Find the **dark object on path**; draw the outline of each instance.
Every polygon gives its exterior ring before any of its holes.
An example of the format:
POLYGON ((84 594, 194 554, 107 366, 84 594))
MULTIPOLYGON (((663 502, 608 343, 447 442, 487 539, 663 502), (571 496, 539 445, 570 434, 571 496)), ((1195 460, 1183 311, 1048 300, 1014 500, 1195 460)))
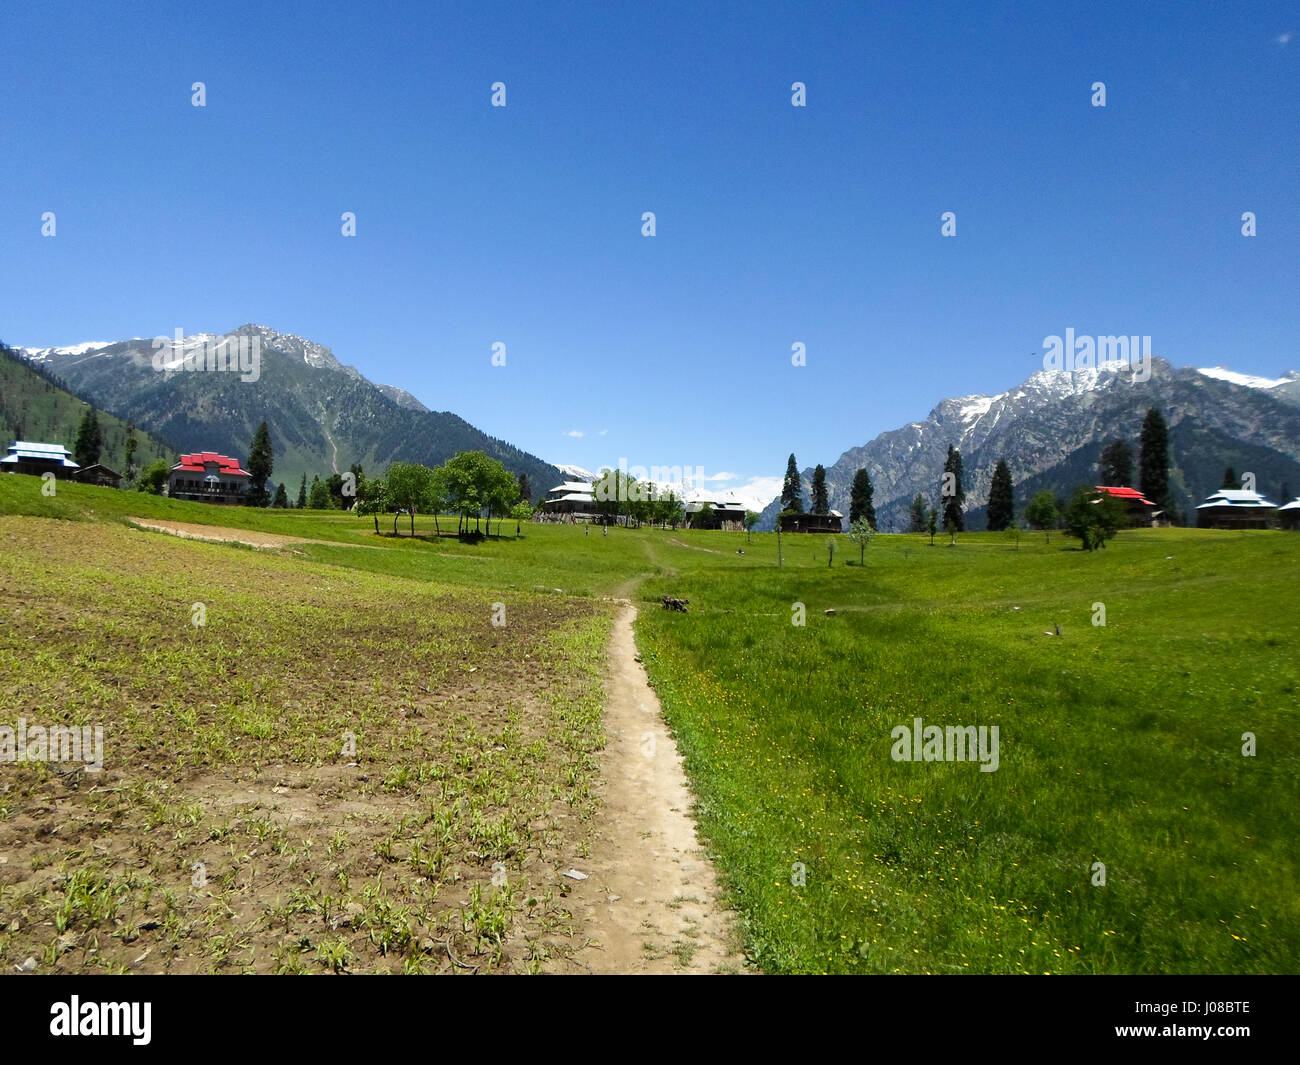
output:
POLYGON ((742 549, 738 549, 737 552, 740 556, 744 554, 744 550, 742 549))
POLYGON ((687 599, 676 598, 665 595, 662 600, 664 609, 676 610, 685 613, 689 612, 686 604, 690 601, 687 599))

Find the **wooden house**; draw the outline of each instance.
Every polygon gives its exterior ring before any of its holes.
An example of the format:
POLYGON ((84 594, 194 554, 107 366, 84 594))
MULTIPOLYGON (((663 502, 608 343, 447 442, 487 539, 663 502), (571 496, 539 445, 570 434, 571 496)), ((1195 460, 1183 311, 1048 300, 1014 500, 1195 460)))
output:
POLYGON ((240 467, 238 460, 211 452, 182 455, 180 461, 170 468, 167 484, 167 495, 172 498, 221 504, 241 504, 252 475, 240 467))
POLYGON ((1114 498, 1123 505, 1127 524, 1131 527, 1142 527, 1157 524, 1163 513, 1137 489, 1120 486, 1100 486, 1095 486, 1099 500, 1103 494, 1114 498))
POLYGON ((1238 489, 1219 489, 1197 507, 1197 528, 1234 529, 1267 529, 1277 511, 1277 506, 1257 492, 1238 489))
POLYGON ((16 441, 7 448, 7 454, 0 459, 0 471, 40 476, 51 471, 57 479, 71 479, 80 467, 71 457, 71 453, 64 445, 26 441, 16 441))
POLYGON ((120 488, 122 476, 106 466, 96 463, 96 464, 84 467, 75 472, 74 479, 81 483, 116 488, 120 488))

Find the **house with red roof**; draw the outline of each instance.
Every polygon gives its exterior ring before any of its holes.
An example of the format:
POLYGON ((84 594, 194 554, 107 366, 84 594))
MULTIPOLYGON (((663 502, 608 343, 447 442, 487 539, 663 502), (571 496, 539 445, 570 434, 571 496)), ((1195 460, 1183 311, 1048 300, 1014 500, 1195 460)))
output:
POLYGON ((1137 489, 1121 486, 1095 486, 1099 502, 1102 494, 1107 495, 1117 500, 1124 506, 1127 524, 1132 527, 1148 527, 1158 523, 1163 516, 1162 512, 1137 489))
POLYGON ((172 498, 223 504, 240 504, 252 476, 241 467, 239 460, 211 452, 201 452, 181 456, 180 461, 172 466, 168 476, 167 495, 172 498))

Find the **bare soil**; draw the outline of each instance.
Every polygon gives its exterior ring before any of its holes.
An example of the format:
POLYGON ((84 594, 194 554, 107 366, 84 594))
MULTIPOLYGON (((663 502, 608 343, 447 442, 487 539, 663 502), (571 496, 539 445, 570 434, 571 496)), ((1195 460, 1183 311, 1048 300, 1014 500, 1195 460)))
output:
POLYGON ((550 971, 637 974, 741 972, 746 965, 734 927, 734 913, 720 905, 717 877, 709 859, 701 849, 690 809, 693 802, 676 744, 661 715, 659 702, 638 659, 633 636, 634 606, 626 604, 615 620, 607 660, 606 746, 600 757, 603 807, 596 820, 592 857, 575 865, 590 878, 575 885, 569 897, 577 923, 575 934, 589 941, 565 959, 548 967, 550 971))

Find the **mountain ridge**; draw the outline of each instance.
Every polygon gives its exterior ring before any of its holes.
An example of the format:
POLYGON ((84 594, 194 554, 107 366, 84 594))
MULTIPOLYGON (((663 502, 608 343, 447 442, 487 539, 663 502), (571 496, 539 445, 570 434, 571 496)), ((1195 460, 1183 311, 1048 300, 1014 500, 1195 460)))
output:
POLYGON ((257 425, 265 419, 270 427, 275 461, 272 483, 285 483, 292 497, 300 477, 342 472, 356 462, 373 475, 397 460, 437 465, 461 450, 482 450, 516 473, 526 473, 536 492, 542 492, 561 478, 551 464, 479 429, 450 411, 432 411, 399 387, 375 384, 322 344, 266 326, 246 324, 227 334, 193 334, 162 348, 151 338, 133 338, 97 346, 82 344, 63 348, 19 349, 33 364, 47 367, 98 406, 115 411, 185 450, 216 450, 244 458, 257 425), (217 370, 185 370, 182 355, 206 343, 240 337, 259 340, 257 375, 217 370))
MULTIPOLYGON (((1255 472, 1259 484, 1277 494, 1300 488, 1300 374, 1290 370, 1280 379, 1257 378, 1217 368, 1213 372, 1177 367, 1153 357, 1148 379, 1121 362, 1075 371, 1038 370, 1018 386, 994 395, 970 395, 939 400, 924 420, 882 432, 866 444, 847 449, 826 471, 830 506, 848 514, 851 479, 858 468, 866 468, 873 481, 879 528, 902 532, 912 496, 920 492, 929 505, 938 506, 938 488, 949 443, 962 452, 969 528, 981 528, 992 470, 998 459, 1006 457, 1016 486, 1017 515, 1033 492, 1043 487, 1064 495, 1076 483, 1093 481, 1101 447, 1112 438, 1124 437, 1137 453, 1139 423, 1149 407, 1161 408, 1171 430, 1171 493, 1182 516, 1217 486, 1225 466, 1255 472)), ((773 527, 780 500, 775 500, 764 509, 760 528, 773 527)), ((802 470, 806 503, 813 467, 802 470)))

